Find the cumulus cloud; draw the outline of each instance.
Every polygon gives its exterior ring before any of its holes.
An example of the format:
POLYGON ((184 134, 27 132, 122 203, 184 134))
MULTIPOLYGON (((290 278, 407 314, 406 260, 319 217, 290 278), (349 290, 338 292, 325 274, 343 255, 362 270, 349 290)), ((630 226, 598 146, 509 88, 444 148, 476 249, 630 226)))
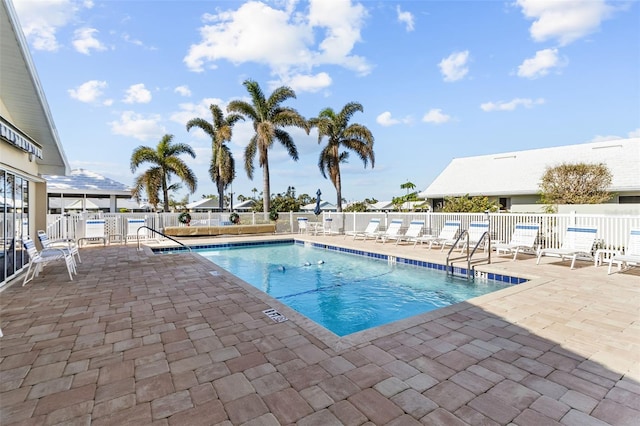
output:
POLYGON ((534 100, 527 98, 516 98, 512 100, 507 102, 502 101, 494 102, 489 102, 481 104, 480 108, 485 112, 498 111, 512 111, 519 107, 531 108, 536 105, 541 105, 545 102, 543 98, 539 98, 534 100))
POLYGON ((598 30, 601 22, 611 16, 614 9, 603 0, 584 0, 562 1, 534 0, 517 0, 516 4, 520 6, 525 17, 534 21, 530 28, 531 37, 536 41, 540 42, 550 40, 556 40, 561 45, 566 45, 598 30))
POLYGON ((68 92, 71 98, 78 100, 85 103, 96 103, 103 94, 104 89, 108 86, 106 81, 91 80, 82 84, 74 89, 69 89, 68 92))
POLYGON ((192 93, 191 91, 187 85, 180 85, 182 86, 177 86, 174 90, 175 93, 177 93, 182 96, 186 97, 190 97, 192 93))
MULTIPOLYGON (((589 142, 602 142, 614 140, 624 139, 626 137, 623 137, 615 135, 597 135, 589 142)), ((627 133, 627 138, 639 138, 640 136, 640 128, 631 131, 627 133)))
MULTIPOLYGON (((179 104, 179 110, 170 114, 170 120, 179 124, 184 127, 188 121, 194 118, 203 118, 211 123, 212 119, 210 109, 210 105, 214 104, 219 106, 223 112, 226 111, 226 103, 217 98, 205 98, 197 103, 183 103, 179 104)), ((203 133, 197 136, 204 136, 203 133)), ((194 130, 190 131, 194 133, 194 130)))
POLYGON ((422 120, 424 122, 436 124, 440 124, 445 123, 451 120, 451 116, 443 113, 441 109, 434 109, 430 109, 423 117, 422 120))
POLYGON ((295 91, 315 93, 330 86, 332 82, 331 77, 326 72, 322 72, 315 75, 296 75, 289 77, 285 80, 281 80, 270 82, 270 87, 272 90, 282 85, 286 85, 290 87, 295 91))
POLYGON ((56 36, 58 30, 68 25, 73 22, 79 10, 83 8, 93 8, 93 2, 84 2, 76 0, 57 0, 53 1, 31 0, 21 0, 13 2, 21 23, 22 29, 27 39, 35 50, 52 51, 58 50, 60 46, 56 36))
POLYGON ((628 137, 631 138, 640 138, 640 128, 636 128, 638 129, 633 130, 628 133, 628 137))
POLYGON ((138 114, 132 111, 126 111, 121 114, 118 120, 109 123, 112 133, 116 135, 120 135, 134 138, 143 141, 155 139, 160 139, 166 132, 165 128, 160 124, 162 119, 159 115, 150 115, 146 117, 141 114, 138 114))
POLYGON ((410 32, 414 30, 414 17, 412 13, 400 10, 402 9, 398 5, 396 9, 397 13, 397 17, 398 21, 405 24, 405 28, 407 32, 410 32))
POLYGON ((352 4, 350 0, 331 1, 321 0, 311 0, 307 9, 295 10, 296 2, 283 2, 281 9, 259 1, 248 1, 235 10, 221 11, 215 14, 207 14, 203 17, 205 24, 199 29, 201 42, 191 45, 184 59, 186 65, 191 71, 202 72, 206 68, 216 68, 216 61, 225 60, 237 64, 252 62, 263 64, 269 67, 272 74, 282 80, 295 76, 309 75, 308 81, 315 81, 309 88, 317 90, 318 75, 312 75, 313 68, 322 65, 337 65, 353 71, 360 75, 367 75, 372 68, 365 59, 352 53, 355 45, 362 40, 360 32, 367 14, 363 6, 359 4, 352 4))
POLYGON ((442 74, 444 77, 444 81, 450 82, 457 81, 463 78, 469 71, 467 64, 469 59, 469 50, 461 52, 455 52, 446 58, 443 59, 438 65, 442 74))
POLYGON ((533 79, 547 75, 551 69, 564 66, 566 65, 566 61, 561 61, 558 55, 558 49, 545 49, 537 52, 533 58, 526 59, 518 68, 517 76, 533 79))
POLYGON ((74 31, 74 37, 72 43, 75 49, 80 53, 87 55, 89 55, 91 50, 102 51, 106 50, 106 48, 94 35, 98 33, 98 29, 88 28, 81 28, 74 31))
POLYGON ((397 119, 399 118, 393 118, 391 112, 386 111, 380 114, 376 118, 376 122, 382 126, 387 127, 402 123, 407 124, 411 122, 411 117, 407 116, 408 117, 397 119))
POLYGON ((127 89, 125 98, 123 100, 124 103, 132 104, 135 103, 149 103, 152 98, 151 92, 145 88, 145 84, 141 83, 132 85, 127 89))

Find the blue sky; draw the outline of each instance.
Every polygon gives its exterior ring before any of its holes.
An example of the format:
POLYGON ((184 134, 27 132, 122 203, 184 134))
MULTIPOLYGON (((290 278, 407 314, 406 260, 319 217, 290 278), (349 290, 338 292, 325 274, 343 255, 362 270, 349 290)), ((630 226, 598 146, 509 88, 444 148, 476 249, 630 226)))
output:
MULTIPOLYGON (((191 202, 216 191, 207 171, 210 158, 210 141, 199 131, 186 132, 185 123, 193 117, 211 118, 207 107, 213 102, 225 109, 228 101, 248 96, 242 81, 255 79, 268 95, 275 87, 286 85, 294 89, 298 97, 285 103, 309 119, 328 106, 338 111, 348 102, 361 102, 365 112, 353 115, 352 122, 368 126, 375 138, 375 168, 365 168, 355 155, 342 167, 343 196, 348 202, 368 198, 387 200, 405 193, 399 186, 411 180, 419 191, 425 189, 453 158, 640 136, 640 4, 636 1, 363 1, 333 0, 231 1, 157 0, 153 1, 45 0, 13 0, 20 19, 64 149, 72 168, 89 169, 129 185, 134 179, 128 165, 132 151, 139 145, 155 146, 164 134, 174 134, 174 141, 191 144, 198 156, 187 161, 198 177, 198 189, 190 198, 191 202)), ((335 188, 319 173, 317 134, 290 129, 301 157, 296 163, 281 148, 270 152, 271 192, 279 193, 294 185, 298 194, 314 194, 321 188, 322 198, 335 203, 335 188)), ((257 164, 253 182, 244 171, 243 149, 253 132, 250 123, 236 125, 231 145, 238 169, 232 192, 250 196, 254 187, 262 191, 262 171, 257 164)))

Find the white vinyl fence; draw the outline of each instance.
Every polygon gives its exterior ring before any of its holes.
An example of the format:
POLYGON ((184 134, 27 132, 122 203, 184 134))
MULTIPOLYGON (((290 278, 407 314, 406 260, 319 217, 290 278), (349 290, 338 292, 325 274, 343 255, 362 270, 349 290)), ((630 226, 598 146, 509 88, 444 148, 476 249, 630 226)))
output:
MULTIPOLYGON (((507 213, 416 213, 385 212, 359 213, 324 213, 317 217, 313 213, 297 212, 281 212, 276 225, 276 233, 298 233, 297 217, 306 217, 309 222, 323 222, 325 218, 332 218, 331 225, 333 234, 356 230, 363 230, 371 218, 379 218, 383 229, 394 219, 402 219, 404 228, 408 227, 411 220, 425 220, 425 234, 438 235, 446 220, 461 220, 461 229, 468 229, 469 222, 489 220, 492 239, 508 242, 517 223, 539 223, 541 231, 538 236, 536 246, 543 248, 559 248, 566 230, 570 226, 595 226, 598 230, 595 250, 599 248, 620 250, 626 245, 631 228, 640 228, 640 216, 613 216, 590 214, 529 214, 507 213)), ((50 238, 58 238, 65 237, 82 238, 83 221, 100 218, 105 220, 105 231, 108 236, 117 234, 127 237, 127 219, 144 219, 146 226, 161 232, 166 226, 185 226, 178 222, 179 213, 83 213, 85 214, 47 215, 47 232, 50 238)), ((222 213, 191 213, 191 226, 210 226, 231 225, 228 212, 222 213)), ((256 224, 269 223, 268 215, 261 213, 239 213, 241 224, 256 224)), ((158 236, 150 234, 151 239, 158 236)))

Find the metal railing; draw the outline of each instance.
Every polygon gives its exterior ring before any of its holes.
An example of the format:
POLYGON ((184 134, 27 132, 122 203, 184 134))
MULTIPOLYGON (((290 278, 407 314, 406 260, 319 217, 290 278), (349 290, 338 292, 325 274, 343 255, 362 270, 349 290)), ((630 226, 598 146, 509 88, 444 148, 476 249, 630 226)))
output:
POLYGON ((471 267, 472 263, 478 263, 487 261, 487 265, 491 263, 491 258, 490 235, 488 231, 484 232, 471 251, 469 250, 470 244, 469 232, 465 229, 460 234, 448 252, 446 259, 446 274, 453 276, 455 271, 453 265, 453 261, 463 259, 465 259, 467 264, 466 275, 467 281, 474 277, 473 271, 471 267), (451 258, 452 251, 459 245, 461 238, 466 237, 466 241, 463 250, 466 249, 466 254, 457 257, 451 258), (482 258, 472 259, 481 244, 487 244, 488 246, 486 258, 482 258))
POLYGON ((137 250, 139 251, 141 250, 140 245, 140 230, 142 229, 146 229, 151 231, 162 236, 162 237, 170 240, 184 247, 190 251, 191 252, 192 251, 190 247, 179 241, 157 230, 147 226, 140 226, 137 230, 136 239, 137 237, 137 250))

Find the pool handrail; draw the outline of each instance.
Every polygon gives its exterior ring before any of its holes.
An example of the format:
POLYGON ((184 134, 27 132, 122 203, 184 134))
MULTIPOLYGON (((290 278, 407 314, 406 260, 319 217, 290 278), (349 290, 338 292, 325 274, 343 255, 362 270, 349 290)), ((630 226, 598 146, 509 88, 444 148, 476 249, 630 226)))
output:
POLYGON ((141 250, 140 245, 140 240, 139 236, 140 230, 145 228, 170 240, 186 248, 187 249, 191 252, 192 251, 190 247, 179 241, 159 231, 148 226, 145 225, 140 227, 137 230, 136 236, 137 242, 137 250, 139 251, 141 250))

